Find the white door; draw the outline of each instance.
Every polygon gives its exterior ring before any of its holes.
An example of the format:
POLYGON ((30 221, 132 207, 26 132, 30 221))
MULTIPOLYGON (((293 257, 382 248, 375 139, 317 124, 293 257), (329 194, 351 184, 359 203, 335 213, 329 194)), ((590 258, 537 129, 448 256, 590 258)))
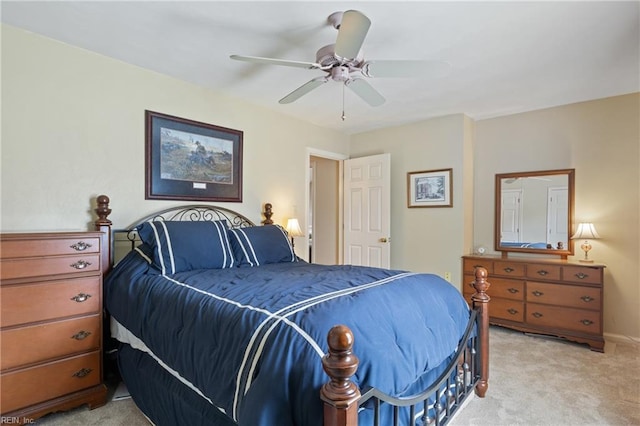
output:
POLYGON ((345 264, 390 268, 390 153, 345 160, 344 165, 344 260, 345 264))
POLYGON ((502 242, 520 242, 521 208, 521 190, 517 189, 518 190, 503 190, 501 196, 501 219, 500 240, 502 242))
POLYGON ((547 243, 552 244, 552 246, 558 248, 558 243, 562 243, 564 249, 568 249, 568 234, 567 219, 569 215, 568 208, 568 187, 550 187, 548 190, 548 215, 547 222, 548 226, 547 235, 548 233, 547 243))

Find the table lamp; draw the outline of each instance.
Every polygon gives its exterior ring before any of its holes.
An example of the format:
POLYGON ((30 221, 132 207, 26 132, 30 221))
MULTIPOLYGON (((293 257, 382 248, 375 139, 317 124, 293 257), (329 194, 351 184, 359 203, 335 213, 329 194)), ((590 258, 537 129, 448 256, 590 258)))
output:
POLYGON ((292 248, 295 247, 294 241, 294 237, 299 237, 304 236, 304 235, 301 229, 297 218, 290 218, 287 223, 286 230, 291 239, 292 248))
POLYGON ((599 239, 600 237, 595 228, 594 223, 579 223, 575 234, 570 238, 575 239, 584 239, 584 241, 580 247, 585 253, 584 259, 580 259, 580 262, 589 263, 593 263, 593 260, 588 259, 588 253, 592 247, 588 240, 591 239, 599 239))

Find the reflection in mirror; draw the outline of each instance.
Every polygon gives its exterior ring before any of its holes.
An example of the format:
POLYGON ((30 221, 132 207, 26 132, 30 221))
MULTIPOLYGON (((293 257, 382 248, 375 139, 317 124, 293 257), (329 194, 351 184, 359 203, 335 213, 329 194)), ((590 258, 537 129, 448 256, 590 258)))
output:
POLYGON ((513 173, 496 175, 496 251, 542 252, 563 255, 573 254, 573 245, 570 239, 573 215, 573 197, 574 169, 513 173))

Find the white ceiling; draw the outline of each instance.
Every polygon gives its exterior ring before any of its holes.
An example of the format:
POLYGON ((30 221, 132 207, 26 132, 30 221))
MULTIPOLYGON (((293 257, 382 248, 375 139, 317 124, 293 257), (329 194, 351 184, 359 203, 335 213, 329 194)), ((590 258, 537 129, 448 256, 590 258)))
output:
POLYGON ((223 2, 214 1, 40 2, 3 0, 1 4, 2 22, 248 101, 321 126, 352 133, 418 121, 432 117, 461 113, 480 119, 640 91, 640 1, 616 2, 510 2, 352 1, 348 2, 292 1, 223 2), (326 22, 331 12, 358 9, 373 21, 363 47, 365 59, 436 59, 451 63, 451 70, 446 76, 414 79, 372 79, 368 80, 386 99, 386 104, 375 108, 366 104, 349 90, 345 91, 346 121, 341 121, 343 92, 341 83, 331 81, 289 105, 280 105, 278 100, 307 81, 324 73, 319 71, 277 66, 258 65, 229 59, 229 55, 236 54, 315 62, 315 51, 335 41, 338 32, 326 22))

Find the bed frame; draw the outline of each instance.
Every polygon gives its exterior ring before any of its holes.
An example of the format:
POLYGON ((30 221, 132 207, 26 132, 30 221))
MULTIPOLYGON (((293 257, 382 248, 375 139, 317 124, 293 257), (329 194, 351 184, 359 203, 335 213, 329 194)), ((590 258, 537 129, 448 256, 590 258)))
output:
MULTIPOLYGON (((374 388, 360 389, 351 379, 358 367, 358 358, 352 351, 355 336, 347 326, 337 325, 330 330, 327 337, 329 352, 322 359, 323 367, 329 378, 319 393, 324 405, 324 426, 358 426, 358 411, 360 406, 373 400, 375 426, 380 424, 380 408, 383 403, 393 407, 394 426, 400 425, 399 414, 401 407, 408 407, 410 418, 419 419, 425 424, 446 425, 460 409, 465 401, 474 394, 483 398, 488 388, 489 366, 489 323, 488 304, 490 299, 486 292, 490 285, 487 281, 487 271, 479 266, 475 271, 475 279, 471 284, 476 290, 472 297, 472 313, 465 335, 460 342, 456 353, 448 367, 431 386, 420 394, 404 398, 395 398, 374 388)), ((96 229, 102 232, 102 264, 103 274, 107 274, 113 265, 114 232, 126 233, 133 249, 136 226, 148 220, 214 220, 225 219, 234 227, 254 226, 248 218, 229 209, 207 205, 193 205, 174 207, 151 215, 132 225, 126 230, 114 231, 108 216, 111 212, 108 196, 100 194, 97 198, 96 212, 99 218, 95 222, 96 229)), ((271 204, 266 203, 263 224, 271 224, 271 204)))

